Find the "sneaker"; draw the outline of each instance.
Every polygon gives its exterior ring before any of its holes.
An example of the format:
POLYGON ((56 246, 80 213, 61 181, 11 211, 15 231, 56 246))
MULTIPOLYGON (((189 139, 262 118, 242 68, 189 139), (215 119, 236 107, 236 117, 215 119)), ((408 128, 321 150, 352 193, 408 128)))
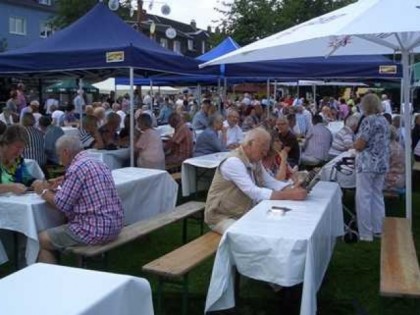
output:
POLYGON ((373 237, 371 236, 359 236, 359 239, 360 241, 371 242, 373 241, 373 237))

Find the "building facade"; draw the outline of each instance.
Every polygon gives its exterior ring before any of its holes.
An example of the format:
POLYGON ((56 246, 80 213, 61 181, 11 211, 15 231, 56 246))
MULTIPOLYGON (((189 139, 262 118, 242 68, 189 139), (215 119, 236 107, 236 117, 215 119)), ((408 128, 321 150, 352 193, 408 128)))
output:
POLYGON ((26 46, 36 41, 46 38, 52 34, 52 28, 49 22, 54 15, 55 11, 54 0, 0 0, 0 51, 11 50, 26 46))
MULTIPOLYGON (((10 50, 20 48, 28 45, 36 41, 46 38, 52 34, 53 30, 49 22, 53 18, 56 11, 54 0, 0 0, 0 51, 10 50)), ((145 13, 143 20, 140 24, 141 31, 152 39, 156 41, 162 46, 168 49, 186 56, 195 57, 202 55, 210 49, 209 41, 210 29, 204 30, 197 28, 195 21, 193 19, 190 24, 183 23, 166 18, 150 14, 145 13)), ((137 22, 127 22, 137 29, 137 22)))
MULTIPOLYGON (((141 31, 152 39, 159 43, 163 47, 186 56, 195 58, 210 50, 209 38, 211 29, 205 30, 197 28, 196 23, 193 19, 190 24, 183 23, 155 15, 149 14, 145 14, 145 18, 141 23, 141 31)), ((135 28, 137 28, 137 22, 128 22, 135 28)))

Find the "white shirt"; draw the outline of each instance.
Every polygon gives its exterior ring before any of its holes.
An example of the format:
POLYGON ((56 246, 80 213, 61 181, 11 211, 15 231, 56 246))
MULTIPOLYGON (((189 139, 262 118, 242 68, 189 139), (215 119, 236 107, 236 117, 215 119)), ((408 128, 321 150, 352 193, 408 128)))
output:
POLYGON ((7 119, 4 113, 1 113, 0 116, 0 121, 4 122, 8 127, 9 125, 13 124, 13 120, 10 114, 8 118, 7 119))
POLYGON ((392 110, 390 100, 386 99, 388 100, 383 100, 382 103, 383 111, 384 113, 388 113, 392 115, 392 110))
POLYGON ((64 114, 64 112, 60 110, 55 110, 51 115, 52 120, 52 124, 58 126, 59 126, 60 119, 64 114))
POLYGON ((54 105, 58 107, 58 100, 57 100, 53 98, 49 98, 45 101, 44 108, 45 109, 47 114, 51 114, 51 106, 54 105))
POLYGON ((227 127, 226 140, 226 146, 228 146, 232 144, 240 144, 242 141, 244 137, 244 135, 242 129, 236 124, 235 126, 231 127, 229 125, 226 120, 225 122, 224 120, 224 126, 227 127))
POLYGON ((121 120, 120 127, 120 129, 123 129, 125 127, 124 124, 124 120, 126 116, 126 113, 123 111, 122 110, 118 110, 116 113, 120 116, 121 120))
POLYGON ((220 170, 222 176, 225 180, 234 182, 237 187, 245 194, 252 199, 255 204, 263 200, 270 200, 273 190, 277 191, 281 190, 290 184, 289 182, 285 182, 279 181, 270 176, 265 170, 262 166, 262 174, 265 187, 259 187, 255 184, 254 180, 246 168, 244 164, 239 158, 235 157, 230 157, 221 165, 220 170))

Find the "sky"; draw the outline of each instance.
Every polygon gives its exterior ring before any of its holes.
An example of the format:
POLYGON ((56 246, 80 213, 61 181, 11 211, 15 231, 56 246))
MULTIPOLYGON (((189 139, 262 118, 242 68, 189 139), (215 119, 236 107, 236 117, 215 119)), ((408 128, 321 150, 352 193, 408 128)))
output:
MULTIPOLYGON (((216 11, 215 12, 214 7, 224 8, 221 3, 222 0, 158 0, 154 1, 153 8, 150 12, 149 7, 150 1, 145 0, 143 7, 150 13, 162 16, 161 9, 162 5, 166 3, 170 6, 171 10, 170 14, 166 16, 167 18, 189 24, 193 18, 197 22, 197 26, 202 29, 207 29, 207 25, 214 27, 218 25, 211 21, 219 19, 223 16, 216 11)), ((228 0, 229 2, 233 0, 228 0)))

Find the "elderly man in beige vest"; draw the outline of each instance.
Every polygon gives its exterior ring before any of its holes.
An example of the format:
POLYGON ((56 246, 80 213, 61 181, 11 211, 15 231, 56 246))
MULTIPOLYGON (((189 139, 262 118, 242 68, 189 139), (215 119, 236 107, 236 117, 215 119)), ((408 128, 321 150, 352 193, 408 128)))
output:
POLYGON ((294 186, 289 183, 276 180, 267 173, 261 163, 262 158, 266 155, 269 149, 271 137, 267 131, 261 128, 249 130, 241 146, 230 154, 224 161, 222 161, 217 169, 208 193, 205 212, 205 221, 211 229, 221 234, 225 232, 227 228, 259 202, 266 199, 279 200, 302 200, 306 198, 307 194, 306 190, 298 186, 294 186))

